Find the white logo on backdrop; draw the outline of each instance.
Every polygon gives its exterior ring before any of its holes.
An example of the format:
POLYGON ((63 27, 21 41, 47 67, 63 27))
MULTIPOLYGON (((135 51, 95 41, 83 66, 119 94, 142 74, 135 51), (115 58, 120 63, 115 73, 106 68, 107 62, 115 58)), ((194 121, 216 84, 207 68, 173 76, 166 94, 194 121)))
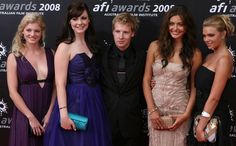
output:
POLYGON ((8 108, 7 103, 5 103, 3 99, 1 100, 0 101, 0 129, 9 129, 10 127, 10 126, 12 119, 13 118, 9 117, 7 110, 8 108), (3 115, 4 112, 6 115, 3 115))
POLYGON ((44 12, 56 12, 60 11, 61 7, 61 5, 60 3, 56 3, 48 2, 50 3, 41 2, 37 2, 32 0, 25 3, 20 2, 18 3, 12 3, 6 0, 5 1, 7 2, 0 3, 0 15, 25 15, 26 13, 33 12, 38 12, 42 15, 44 15, 44 12))
POLYGON ((235 62, 236 53, 235 50, 232 49, 230 44, 228 51, 229 49, 229 51, 233 57, 233 61, 235 62))
MULTIPOLYGON (((227 0, 229 1, 229 4, 231 4, 231 0, 227 0)), ((220 1, 222 0, 218 0, 216 1, 220 1)))
POLYGON ((4 102, 3 99, 0 101, 0 116, 2 116, 2 113, 7 113, 7 107, 8 109, 7 104, 7 103, 4 102))
POLYGON ((212 13, 220 13, 228 15, 231 17, 236 17, 235 12, 236 12, 236 8, 235 1, 229 0, 215 0, 217 1, 214 5, 213 3, 209 9, 209 12, 212 13))
POLYGON ((6 45, 5 47, 1 41, 0 46, 0 60, 1 60, 3 55, 4 56, 6 57, 7 50, 6 49, 6 45))
POLYGON ((6 45, 5 47, 1 41, 0 44, 0 72, 6 72, 6 62, 4 58, 2 57, 7 57, 7 52, 6 45))
POLYGON ((119 13, 124 12, 128 12, 135 16, 146 17, 157 17, 158 15, 158 14, 167 12, 170 8, 174 6, 174 4, 154 4, 149 1, 151 0, 137 0, 138 3, 130 4, 122 3, 116 4, 118 3, 113 4, 113 0, 109 0, 105 1, 100 1, 95 3, 92 9, 94 13, 100 13, 104 15, 105 16, 115 16, 119 13))
MULTIPOLYGON (((235 64, 236 58, 236 54, 235 50, 233 50, 231 46, 230 44, 228 51, 229 49, 229 51, 233 57, 233 60, 235 64)), ((232 72, 232 76, 230 77, 236 77, 236 69, 234 65, 234 68, 232 72)))

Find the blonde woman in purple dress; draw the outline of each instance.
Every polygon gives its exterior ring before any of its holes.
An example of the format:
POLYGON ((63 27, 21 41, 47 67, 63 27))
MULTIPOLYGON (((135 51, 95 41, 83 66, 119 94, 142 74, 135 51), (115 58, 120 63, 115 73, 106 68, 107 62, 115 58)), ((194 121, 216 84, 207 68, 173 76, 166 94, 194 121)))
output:
POLYGON ((9 146, 43 146, 43 138, 45 127, 47 126, 52 110, 55 99, 54 69, 54 58, 53 53, 51 49, 44 48, 43 41, 45 37, 45 24, 42 16, 38 13, 29 13, 24 16, 19 25, 15 36, 13 40, 12 48, 11 52, 8 57, 7 62, 7 81, 9 92, 11 98, 14 103, 10 133, 9 146))

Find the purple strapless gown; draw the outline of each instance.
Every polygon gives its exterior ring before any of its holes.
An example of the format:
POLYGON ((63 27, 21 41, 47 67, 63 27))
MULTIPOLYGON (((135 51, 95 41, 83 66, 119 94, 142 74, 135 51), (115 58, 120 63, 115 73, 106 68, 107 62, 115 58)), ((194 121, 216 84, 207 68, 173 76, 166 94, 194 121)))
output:
MULTIPOLYGON (((35 70, 28 60, 24 57, 16 57, 17 67, 17 74, 19 83, 18 87, 20 88, 18 90, 23 99, 27 106, 39 121, 40 123, 44 117, 48 110, 50 103, 52 95, 54 75, 54 57, 52 52, 50 49, 46 49, 46 54, 48 70, 48 74, 45 82, 43 87, 40 86, 37 80, 37 74, 35 70)), ((9 146, 43 146, 43 137, 38 137, 31 134, 29 128, 29 123, 27 117, 23 115, 14 105, 13 110, 11 127, 10 131, 9 146)))
POLYGON ((96 60, 94 57, 90 58, 84 53, 80 53, 75 55, 73 59, 69 62, 68 69, 68 81, 66 90, 67 92, 67 107, 69 112, 76 113, 88 117, 88 128, 84 131, 67 131, 60 127, 60 116, 59 112, 58 103, 55 104, 51 117, 50 121, 45 133, 44 142, 44 146, 111 146, 111 138, 107 118, 104 105, 102 96, 100 86, 97 82, 99 78, 99 72, 98 68, 96 64, 96 60))

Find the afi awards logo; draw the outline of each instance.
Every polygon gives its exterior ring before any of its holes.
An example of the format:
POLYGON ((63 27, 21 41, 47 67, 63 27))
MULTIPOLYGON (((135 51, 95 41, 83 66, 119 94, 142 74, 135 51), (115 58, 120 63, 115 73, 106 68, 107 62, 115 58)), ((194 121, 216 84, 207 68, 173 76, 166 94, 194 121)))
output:
POLYGON ((214 3, 216 4, 211 5, 210 9, 209 10, 210 13, 221 13, 229 15, 231 17, 236 17, 236 1, 234 0, 216 0, 218 1, 214 3))

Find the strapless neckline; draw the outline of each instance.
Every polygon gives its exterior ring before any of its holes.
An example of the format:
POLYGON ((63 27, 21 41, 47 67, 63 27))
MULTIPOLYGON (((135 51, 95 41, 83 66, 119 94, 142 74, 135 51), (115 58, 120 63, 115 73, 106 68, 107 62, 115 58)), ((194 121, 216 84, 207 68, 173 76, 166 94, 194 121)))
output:
MULTIPOLYGON (((182 66, 184 64, 180 63, 177 63, 168 61, 168 64, 172 64, 180 66, 181 65, 182 66)), ((155 62, 159 62, 158 63, 162 64, 162 63, 161 59, 155 59, 154 63, 155 62)))
POLYGON ((73 61, 76 57, 84 55, 84 56, 90 60, 92 60, 94 56, 93 54, 90 58, 85 52, 81 52, 83 53, 78 53, 74 55, 72 59, 71 58, 70 62, 73 61))
POLYGON ((201 67, 206 70, 210 72, 215 74, 215 72, 206 67, 202 65, 201 67))

